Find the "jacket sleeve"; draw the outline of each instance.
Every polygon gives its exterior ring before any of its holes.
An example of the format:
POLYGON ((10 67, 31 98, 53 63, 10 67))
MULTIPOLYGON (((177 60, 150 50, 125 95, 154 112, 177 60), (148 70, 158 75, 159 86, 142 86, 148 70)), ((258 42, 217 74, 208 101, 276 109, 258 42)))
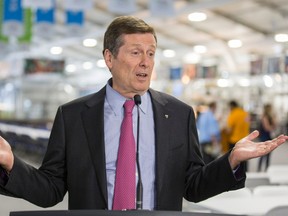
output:
POLYGON ((217 159, 206 165, 203 163, 201 155, 199 151, 199 146, 197 138, 197 130, 195 124, 195 119, 193 114, 191 113, 189 123, 189 136, 188 157, 188 161, 185 184, 185 190, 184 197, 189 201, 198 202, 206 199, 226 191, 238 189, 244 187, 245 183, 246 176, 241 164, 236 173, 232 170, 228 159, 230 152, 226 153, 221 157, 217 159))
POLYGON ((66 177, 65 164, 65 155, 64 124, 62 118, 61 108, 59 108, 56 116, 49 141, 48 148, 41 167, 38 169, 27 163, 15 156, 13 168, 10 173, 8 182, 3 188, 2 186, 4 192, 19 198, 22 198, 40 207, 48 207, 53 206, 64 199, 64 197, 67 190, 65 181, 66 177))

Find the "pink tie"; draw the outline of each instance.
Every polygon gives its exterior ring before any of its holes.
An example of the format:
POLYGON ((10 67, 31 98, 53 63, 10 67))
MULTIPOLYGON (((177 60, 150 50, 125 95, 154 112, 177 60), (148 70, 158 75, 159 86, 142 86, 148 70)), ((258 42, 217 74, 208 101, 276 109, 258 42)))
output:
POLYGON ((119 145, 117 161, 116 170, 116 174, 113 205, 113 210, 135 209, 135 200, 136 192, 135 179, 136 167, 135 163, 136 159, 135 140, 133 134, 133 125, 132 114, 133 108, 135 104, 133 100, 127 100, 124 104, 124 108, 125 112, 121 127, 120 141, 119 145))

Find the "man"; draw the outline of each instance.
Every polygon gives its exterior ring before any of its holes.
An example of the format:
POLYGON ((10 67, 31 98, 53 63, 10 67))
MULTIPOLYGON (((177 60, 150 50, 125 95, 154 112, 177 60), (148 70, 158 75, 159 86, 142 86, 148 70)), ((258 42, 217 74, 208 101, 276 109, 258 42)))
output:
POLYGON ((229 136, 229 148, 232 149, 237 142, 243 137, 247 136, 249 134, 250 130, 250 122, 249 113, 248 113, 242 108, 239 105, 234 99, 229 102, 230 112, 227 119, 227 129, 229 136))
POLYGON ((208 163, 212 161, 218 156, 219 152, 216 150, 220 148, 220 138, 221 134, 220 127, 218 121, 215 116, 216 108, 217 107, 216 102, 210 102, 208 106, 205 110, 202 110, 197 118, 197 126, 199 137, 200 148, 202 153, 203 159, 205 163, 208 163))
MULTIPOLYGON (((127 15, 115 19, 109 26, 105 34, 103 54, 107 66, 111 72, 112 78, 103 89, 96 93, 79 99, 59 107, 54 122, 46 154, 41 167, 36 169, 25 163, 13 154, 9 145, 4 139, 0 137, 0 164, 6 171, 8 175, 6 180, 2 182, 1 193, 22 198, 42 207, 52 206, 61 201, 68 190, 69 198, 69 209, 112 209, 113 196, 120 126, 123 116, 123 105, 126 99, 131 99, 137 94, 141 96, 140 114, 141 118, 139 147, 141 171, 143 178, 143 208, 154 210, 181 210, 183 196, 190 201, 200 201, 222 192, 243 187, 245 178, 240 163, 245 160, 264 155, 286 141, 288 137, 283 135, 274 140, 263 143, 255 143, 251 141, 258 136, 258 132, 254 132, 237 143, 233 151, 205 166, 198 148, 198 139, 195 121, 194 113, 191 107, 172 97, 149 88, 157 43, 154 29, 141 20, 127 15)), ((137 116, 136 108, 133 109, 133 118, 137 116)))
MULTIPOLYGON (((232 149, 239 140, 243 137, 247 136, 250 132, 250 122, 249 113, 239 106, 239 104, 234 100, 229 101, 230 112, 227 119, 227 127, 228 137, 229 149, 232 149)), ((248 163, 244 161, 243 166, 245 171, 248 170, 248 163)))

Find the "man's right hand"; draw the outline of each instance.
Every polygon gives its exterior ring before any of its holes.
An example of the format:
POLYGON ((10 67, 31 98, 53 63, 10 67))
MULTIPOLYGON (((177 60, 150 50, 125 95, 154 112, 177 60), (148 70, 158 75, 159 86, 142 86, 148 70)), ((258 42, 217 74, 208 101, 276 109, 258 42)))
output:
POLYGON ((0 166, 3 168, 8 172, 10 172, 12 170, 14 162, 14 156, 11 147, 7 141, 2 137, 0 135, 0 166))

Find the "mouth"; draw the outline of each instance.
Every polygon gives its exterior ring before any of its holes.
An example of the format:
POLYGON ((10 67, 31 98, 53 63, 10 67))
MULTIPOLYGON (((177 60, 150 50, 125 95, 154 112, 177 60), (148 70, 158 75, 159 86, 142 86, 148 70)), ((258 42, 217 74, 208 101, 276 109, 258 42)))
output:
POLYGON ((144 73, 137 73, 136 75, 137 77, 141 77, 144 78, 148 76, 148 74, 144 73))

